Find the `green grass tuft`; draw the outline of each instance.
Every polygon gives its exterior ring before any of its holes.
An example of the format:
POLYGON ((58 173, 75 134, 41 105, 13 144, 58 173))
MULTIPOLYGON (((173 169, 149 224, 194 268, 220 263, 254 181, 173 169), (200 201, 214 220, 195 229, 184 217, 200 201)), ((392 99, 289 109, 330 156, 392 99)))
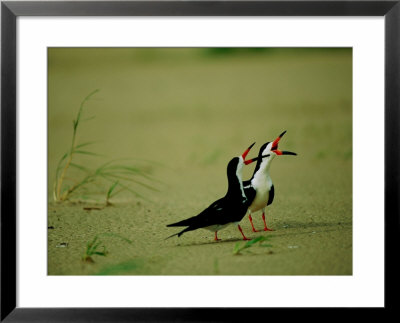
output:
POLYGON ((257 243, 259 243, 259 246, 266 247, 272 247, 272 245, 268 244, 262 244, 263 241, 266 241, 270 239, 270 236, 264 237, 265 236, 261 236, 256 238, 246 242, 246 243, 241 245, 241 243, 239 242, 235 244, 233 252, 234 255, 238 255, 239 254, 244 250, 254 246, 257 243))
POLYGON ((89 146, 95 144, 94 140, 81 143, 77 143, 77 135, 81 122, 91 120, 93 118, 82 119, 85 105, 99 90, 95 90, 85 97, 81 104, 76 117, 73 121, 73 131, 71 145, 67 152, 60 159, 57 166, 53 193, 53 197, 56 202, 60 202, 68 200, 72 194, 76 194, 79 189, 88 184, 102 181, 109 182, 108 190, 105 195, 105 200, 106 206, 112 205, 109 199, 123 191, 127 191, 142 199, 146 198, 134 190, 131 185, 137 185, 153 191, 158 191, 152 184, 155 180, 150 176, 149 171, 142 167, 123 164, 120 163, 121 159, 117 159, 108 161, 95 169, 90 169, 75 162, 76 155, 84 155, 97 157, 101 157, 104 155, 85 149, 89 146), (82 178, 71 178, 67 177, 70 167, 77 169, 85 173, 82 178), (137 180, 140 176, 141 180, 137 180))
POLYGON ((109 253, 108 252, 105 245, 103 243, 99 238, 100 237, 113 237, 118 238, 130 244, 132 243, 132 241, 118 234, 112 233, 103 233, 95 236, 91 241, 87 242, 85 252, 82 257, 82 261, 92 263, 94 262, 93 257, 93 256, 97 255, 98 256, 105 256, 109 253))

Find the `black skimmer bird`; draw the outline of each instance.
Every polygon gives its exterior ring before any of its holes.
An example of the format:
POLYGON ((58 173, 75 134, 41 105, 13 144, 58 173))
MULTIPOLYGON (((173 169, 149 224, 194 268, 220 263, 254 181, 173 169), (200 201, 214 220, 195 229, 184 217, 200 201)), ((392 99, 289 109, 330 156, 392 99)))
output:
POLYGON ((167 225, 167 227, 186 226, 187 228, 167 238, 167 239, 177 235, 179 238, 183 233, 201 228, 207 229, 216 233, 214 240, 218 242, 217 232, 232 223, 237 224, 238 228, 242 235, 244 240, 249 240, 244 234, 239 223, 246 214, 246 213, 251 201, 245 194, 243 189, 242 174, 242 167, 269 155, 265 156, 261 155, 256 158, 247 160, 245 159, 248 153, 254 144, 254 142, 241 156, 233 158, 228 164, 227 168, 228 186, 228 190, 226 194, 223 198, 219 199, 213 203, 207 208, 197 215, 179 222, 167 225))
POLYGON ((264 224, 264 231, 273 231, 267 227, 265 216, 265 208, 273 202, 274 196, 274 187, 269 172, 272 160, 278 155, 297 155, 295 152, 285 151, 278 150, 278 144, 280 140, 286 132, 285 131, 277 137, 273 142, 267 142, 260 148, 259 155, 260 156, 269 154, 269 158, 258 158, 254 172, 251 179, 243 182, 244 191, 247 197, 251 198, 252 201, 249 207, 249 218, 253 232, 257 232, 253 223, 251 214, 261 209, 262 209, 262 217, 264 224))

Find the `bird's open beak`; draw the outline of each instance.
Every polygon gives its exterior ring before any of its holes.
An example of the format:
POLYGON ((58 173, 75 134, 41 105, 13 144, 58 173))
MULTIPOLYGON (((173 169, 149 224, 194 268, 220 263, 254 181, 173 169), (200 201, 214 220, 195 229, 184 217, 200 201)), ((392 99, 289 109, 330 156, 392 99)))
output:
POLYGON ((261 158, 269 157, 270 155, 271 154, 266 154, 268 155, 265 155, 258 157, 247 160, 244 161, 245 165, 247 165, 259 160, 263 159, 261 158))
POLYGON ((286 132, 285 130, 284 132, 277 137, 273 142, 272 144, 271 151, 275 153, 277 155, 297 155, 296 153, 288 151, 284 151, 278 150, 278 144, 280 140, 286 132))
POLYGON ((255 144, 255 142, 251 145, 250 145, 242 155, 243 160, 245 161, 246 159, 246 157, 251 149, 255 144))
POLYGON ((277 137, 273 142, 272 144, 271 151, 276 150, 278 148, 278 144, 280 140, 286 132, 285 130, 284 132, 277 137))
POLYGON ((254 162, 259 160, 265 157, 271 156, 269 154, 267 155, 262 156, 254 158, 247 160, 246 159, 247 156, 252 147, 254 146, 255 142, 251 145, 250 145, 242 155, 243 160, 245 165, 247 165, 254 162))
POLYGON ((298 154, 293 152, 287 151, 276 150, 278 149, 271 151, 278 155, 296 155, 298 154))

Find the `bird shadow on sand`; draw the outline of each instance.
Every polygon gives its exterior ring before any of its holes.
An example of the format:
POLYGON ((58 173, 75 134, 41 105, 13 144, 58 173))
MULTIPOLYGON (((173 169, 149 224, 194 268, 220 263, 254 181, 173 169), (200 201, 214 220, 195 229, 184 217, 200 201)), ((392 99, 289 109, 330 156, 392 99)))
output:
POLYGON ((246 241, 241 238, 231 238, 225 239, 221 238, 221 240, 217 241, 211 240, 203 242, 198 242, 181 244, 181 243, 175 246, 176 247, 198 246, 209 245, 214 245, 228 243, 246 241))

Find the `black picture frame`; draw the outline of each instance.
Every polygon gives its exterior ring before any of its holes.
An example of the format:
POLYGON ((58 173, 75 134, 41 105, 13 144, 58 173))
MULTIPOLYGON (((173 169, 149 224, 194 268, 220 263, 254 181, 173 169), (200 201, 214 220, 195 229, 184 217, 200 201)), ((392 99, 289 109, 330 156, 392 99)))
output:
MULTIPOLYGON (((16 20, 18 16, 383 16, 385 20, 385 140, 384 147, 385 169, 385 306, 383 310, 387 312, 396 308, 395 295, 391 292, 399 286, 399 278, 394 262, 398 254, 397 244, 394 237, 399 234, 400 223, 399 218, 399 155, 400 61, 400 0, 388 1, 325 1, 321 0, 307 1, 275 1, 262 0, 258 1, 89 1, 42 1, 5 1, 1 3, 1 243, 1 321, 10 322, 131 322, 143 322, 236 321, 247 315, 253 320, 271 314, 272 309, 184 308, 69 308, 16 308, 17 291, 16 286, 16 164, 17 160, 16 151, 16 53, 16 20)), ((377 153, 382 152, 382 147, 370 147, 377 153)), ((382 314, 382 309, 376 309, 378 315, 382 314)), ((373 235, 373 226, 371 222, 371 238, 373 235)))

